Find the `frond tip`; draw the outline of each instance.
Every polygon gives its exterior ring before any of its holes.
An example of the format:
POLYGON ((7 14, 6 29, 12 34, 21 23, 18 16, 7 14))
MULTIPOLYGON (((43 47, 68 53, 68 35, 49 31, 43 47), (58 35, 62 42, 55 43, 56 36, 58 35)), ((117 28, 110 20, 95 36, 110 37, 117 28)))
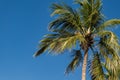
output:
POLYGON ((113 19, 106 21, 100 26, 98 28, 99 32, 101 30, 103 30, 108 27, 113 27, 117 25, 120 25, 120 19, 113 19))
POLYGON ((40 55, 45 51, 47 46, 45 46, 43 47, 36 52, 33 56, 34 57, 36 57, 40 55))

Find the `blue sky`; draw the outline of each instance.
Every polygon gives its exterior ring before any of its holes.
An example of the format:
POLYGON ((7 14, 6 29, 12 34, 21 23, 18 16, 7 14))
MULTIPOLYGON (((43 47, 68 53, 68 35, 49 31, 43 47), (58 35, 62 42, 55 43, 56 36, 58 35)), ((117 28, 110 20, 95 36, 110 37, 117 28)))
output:
MULTIPOLYGON (((48 33, 47 28, 48 24, 52 19, 50 16, 50 12, 49 5, 50 7, 51 3, 61 1, 61 0, 6 0, 0 0, 0 80, 80 80, 81 70, 80 68, 76 68, 78 69, 73 73, 75 74, 70 74, 67 76, 64 75, 64 72, 67 65, 71 59, 71 58, 68 54, 56 56, 52 56, 47 54, 44 54, 36 58, 34 58, 32 57, 33 53, 37 50, 38 43, 44 34, 48 33)), ((120 4, 120 0, 113 0, 107 1, 109 0, 104 0, 103 3, 103 13, 105 14, 106 18, 107 19, 116 18, 120 18, 120 8, 119 10, 120 4)), ((70 5, 74 7, 73 0, 62 0, 70 5)), ((119 33, 120 28, 117 28, 115 32, 120 36, 119 33)), ((91 80, 88 78, 87 76, 87 80, 91 80)))

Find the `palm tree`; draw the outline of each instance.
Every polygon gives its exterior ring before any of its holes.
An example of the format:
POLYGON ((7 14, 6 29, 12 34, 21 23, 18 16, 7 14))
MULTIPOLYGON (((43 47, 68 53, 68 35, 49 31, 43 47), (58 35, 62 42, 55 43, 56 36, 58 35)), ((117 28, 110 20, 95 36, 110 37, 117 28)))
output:
POLYGON ((74 9, 64 3, 60 4, 53 3, 51 7, 52 11, 51 17, 55 15, 55 19, 50 23, 48 28, 51 33, 44 36, 40 43, 40 48, 34 55, 35 57, 41 54, 46 51, 53 54, 62 54, 64 51, 69 50, 73 52, 73 59, 66 69, 66 73, 68 73, 75 70, 79 65, 80 64, 82 64, 82 76, 81 80, 86 80, 86 70, 88 65, 89 69, 89 70, 92 80, 119 80, 119 74, 120 56, 119 58, 120 47, 118 39, 114 32, 112 32, 110 28, 112 28, 119 24, 120 24, 120 20, 118 19, 105 20, 104 16, 101 12, 101 0, 75 0, 75 3, 81 6, 76 9, 74 9), (78 48, 80 49, 76 50, 76 47, 78 48))

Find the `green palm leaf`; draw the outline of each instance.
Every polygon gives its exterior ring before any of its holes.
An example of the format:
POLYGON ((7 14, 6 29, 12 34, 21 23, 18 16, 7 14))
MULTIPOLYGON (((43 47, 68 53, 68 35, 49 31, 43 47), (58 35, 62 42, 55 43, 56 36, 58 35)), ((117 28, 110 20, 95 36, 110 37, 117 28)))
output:
POLYGON ((105 75, 107 80, 119 80, 119 73, 120 67, 119 69, 120 61, 119 63, 120 59, 116 59, 112 60, 114 59, 110 60, 109 58, 109 63, 107 63, 108 61, 102 64, 104 68, 106 71, 105 75))
POLYGON ((64 37, 62 36, 59 38, 54 39, 52 43, 49 44, 49 52, 56 53, 57 53, 57 54, 62 52, 66 50, 67 49, 73 49, 71 48, 75 47, 77 41, 82 42, 84 42, 85 41, 82 35, 78 34, 76 34, 76 35, 64 37))
POLYGON ((52 16, 59 14, 58 15, 73 14, 74 16, 74 11, 71 7, 64 3, 60 4, 57 4, 53 3, 51 7, 51 8, 53 12, 51 15, 52 16))
POLYGON ((82 62, 83 58, 80 50, 74 50, 73 54, 74 52, 73 59, 69 65, 68 66, 66 70, 66 73, 68 73, 75 70, 75 68, 79 66, 80 62, 82 62))
POLYGON ((40 46, 40 50, 38 50, 38 52, 34 55, 37 56, 42 53, 46 50, 47 50, 51 53, 58 53, 56 54, 63 52, 67 49, 73 49, 71 48, 75 47, 77 41, 79 41, 81 44, 81 42, 85 42, 84 37, 80 34, 76 34, 74 35, 69 33, 68 35, 68 32, 66 36, 66 33, 65 32, 61 34, 49 34, 44 37, 45 38, 41 40, 40 43, 41 43, 40 46))
POLYGON ((105 22, 100 26, 98 28, 99 31, 104 29, 108 27, 113 27, 120 24, 120 20, 118 19, 111 19, 113 20, 109 20, 105 22))
POLYGON ((116 55, 118 58, 118 53, 120 52, 120 48, 118 38, 113 32, 109 31, 102 31, 97 34, 99 35, 101 39, 100 38, 100 43, 99 43, 101 48, 100 51, 104 51, 101 53, 105 53, 108 52, 110 54, 111 52, 112 55, 116 55), (104 47, 104 48, 103 49, 103 47, 104 47))
POLYGON ((92 61, 90 65, 90 72, 92 79, 93 80, 105 80, 105 77, 104 72, 102 66, 101 61, 99 57, 99 54, 97 53, 95 54, 94 55, 92 61))
POLYGON ((45 52, 48 46, 44 46, 40 48, 33 56, 33 57, 37 57, 38 56, 44 52, 45 52))

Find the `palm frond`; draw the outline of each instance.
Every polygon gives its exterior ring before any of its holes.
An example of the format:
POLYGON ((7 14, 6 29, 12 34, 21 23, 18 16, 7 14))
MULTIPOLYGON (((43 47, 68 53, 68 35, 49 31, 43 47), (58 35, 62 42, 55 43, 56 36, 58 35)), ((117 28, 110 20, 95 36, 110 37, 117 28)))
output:
POLYGON ((83 58, 80 50, 74 50, 73 55, 74 53, 73 58, 73 59, 70 63, 66 69, 66 73, 68 73, 75 70, 75 68, 79 66, 80 62, 82 62, 83 58))
POLYGON ((36 57, 40 55, 47 50, 48 45, 46 45, 42 47, 32 56, 35 57, 36 57))
POLYGON ((75 30, 80 30, 81 25, 80 27, 78 26, 82 23, 80 23, 80 19, 76 19, 79 17, 76 18, 75 16, 68 15, 66 16, 62 16, 52 21, 49 25, 48 29, 52 31, 58 30, 58 29, 62 30, 66 30, 70 32, 72 31, 73 32, 77 31, 75 30))
POLYGON ((90 14, 91 14, 92 8, 92 7, 87 0, 83 0, 81 3, 82 5, 80 9, 81 15, 82 15, 82 19, 84 23, 83 23, 87 28, 88 26, 89 25, 85 22, 87 21, 90 14))
POLYGON ((92 80, 105 80, 105 77, 104 72, 102 66, 101 61, 99 57, 99 54, 97 53, 95 54, 94 55, 93 59, 91 63, 90 72, 92 80))
POLYGON ((57 53, 58 54, 66 50, 66 49, 70 49, 76 46, 76 42, 78 41, 81 42, 85 41, 83 36, 79 34, 76 34, 76 35, 64 37, 62 36, 59 38, 55 38, 57 39, 53 40, 53 42, 49 44, 49 52, 57 53))
POLYGON ((79 9, 82 16, 81 16, 83 24, 83 25, 87 30, 89 26, 91 29, 92 32, 96 27, 100 25, 103 20, 103 17, 100 11, 101 9, 101 1, 99 0, 75 0, 75 3, 80 4, 81 8, 80 6, 80 9, 79 9))
POLYGON ((99 50, 104 52, 102 52, 103 54, 107 53, 115 56, 115 54, 117 58, 118 56, 119 51, 120 53, 120 48, 118 38, 113 32, 109 31, 102 31, 97 34, 100 36, 100 44, 99 42, 101 49, 99 50))
POLYGON ((80 4, 78 5, 83 6, 82 0, 76 0, 74 1, 76 4, 80 4))
MULTIPOLYGON (((116 53, 116 51, 113 48, 111 48, 111 46, 107 44, 104 43, 104 46, 103 43, 101 45, 99 49, 100 49, 101 57, 102 57, 102 59, 105 61, 104 63, 105 63, 107 68, 106 68, 109 74, 109 77, 117 77, 118 71, 117 70, 119 70, 119 65, 120 65, 120 57, 119 56, 118 53, 116 53), (113 74, 111 75, 111 74, 113 74)), ((117 80, 117 79, 112 79, 112 80, 117 80)), ((111 78, 110 78, 111 79, 111 78)))
POLYGON ((107 78, 108 76, 108 80, 112 80, 110 79, 115 80, 119 80, 118 77, 119 79, 118 75, 118 71, 120 70, 119 66, 120 64, 120 57, 119 56, 120 48, 117 36, 112 32, 110 31, 103 31, 99 32, 99 34, 100 38, 101 37, 99 45, 99 50, 103 59, 104 59, 105 66, 105 70, 106 69, 108 73, 107 78))
POLYGON ((40 55, 47 50, 48 50, 49 46, 50 43, 53 42, 54 39, 61 36, 59 35, 61 34, 48 34, 43 37, 45 38, 40 41, 39 50, 32 56, 35 57, 36 57, 40 55))
POLYGON ((109 58, 109 62, 107 61, 103 63, 103 66, 106 71, 105 75, 107 80, 119 80, 120 78, 119 79, 119 74, 120 66, 119 68, 120 63, 120 59, 114 59, 110 60, 109 58))
POLYGON ((113 27, 120 24, 120 19, 112 19, 107 21, 106 21, 102 24, 99 26, 97 30, 99 31, 103 30, 108 27, 113 27))
POLYGON ((53 15, 57 14, 58 16, 58 18, 54 20, 50 23, 48 28, 50 28, 48 29, 53 31, 59 29, 63 30, 67 30, 71 32, 71 31, 75 32, 76 30, 80 30, 80 28, 82 32, 81 25, 81 20, 79 14, 76 10, 73 9, 69 6, 65 4, 53 4, 52 7, 53 11, 52 15, 53 15))
POLYGON ((54 12, 50 15, 53 16, 58 14, 59 15, 70 14, 74 14, 74 11, 71 7, 64 3, 60 4, 53 3, 51 7, 51 8, 53 11, 54 12))
POLYGON ((80 33, 78 34, 73 34, 75 35, 65 32, 61 33, 60 35, 60 33, 56 34, 49 34, 44 37, 40 42, 40 48, 35 55, 36 56, 43 53, 44 51, 48 50, 48 52, 58 54, 63 52, 68 49, 71 49, 76 46, 76 43, 77 41, 81 43, 81 42, 85 42, 84 38, 80 33))

